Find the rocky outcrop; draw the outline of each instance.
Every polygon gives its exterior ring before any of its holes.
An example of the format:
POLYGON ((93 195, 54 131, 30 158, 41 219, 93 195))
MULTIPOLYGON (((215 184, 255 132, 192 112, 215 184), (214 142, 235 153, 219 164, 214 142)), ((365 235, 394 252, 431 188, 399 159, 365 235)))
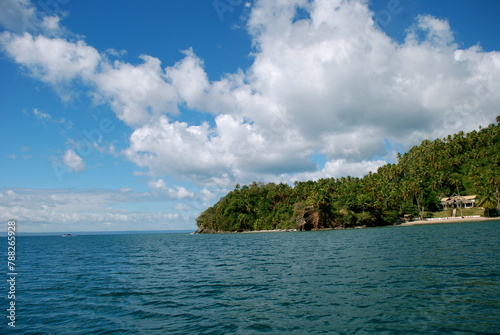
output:
POLYGON ((202 226, 201 226, 196 230, 195 234, 213 234, 218 232, 210 228, 202 226))
POLYGON ((330 216, 328 212, 325 212, 312 206, 307 206, 298 210, 296 209, 295 215, 295 219, 297 226, 297 230, 301 231, 320 230, 337 229, 344 228, 346 227, 335 220, 330 216))
POLYGON ((296 219, 297 226, 297 230, 302 231, 306 231, 319 229, 324 228, 321 225, 321 214, 318 210, 311 206, 306 206, 296 219))
POLYGON ((209 227, 201 226, 195 231, 195 234, 212 234, 231 233, 235 233, 239 231, 229 231, 215 230, 209 227))

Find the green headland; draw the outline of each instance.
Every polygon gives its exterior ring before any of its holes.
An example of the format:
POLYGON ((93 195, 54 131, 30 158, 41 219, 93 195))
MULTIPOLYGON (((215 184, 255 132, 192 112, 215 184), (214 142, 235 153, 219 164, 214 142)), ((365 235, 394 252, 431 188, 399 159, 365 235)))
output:
POLYGON ((432 141, 426 140, 410 149, 407 153, 398 155, 397 163, 385 165, 361 178, 349 177, 320 179, 316 181, 296 182, 292 185, 254 182, 250 185, 237 186, 213 206, 202 212, 197 219, 198 233, 238 232, 264 230, 310 230, 369 227, 398 224, 407 221, 430 218, 471 216, 497 216, 500 210, 500 115, 494 124, 469 133, 462 132, 432 141))

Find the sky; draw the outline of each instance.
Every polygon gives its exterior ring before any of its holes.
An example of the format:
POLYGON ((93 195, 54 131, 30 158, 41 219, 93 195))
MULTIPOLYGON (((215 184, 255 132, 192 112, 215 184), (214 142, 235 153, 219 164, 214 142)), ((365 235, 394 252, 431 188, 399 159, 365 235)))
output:
POLYGON ((167 1, 93 0, 0 0, 0 221, 17 220, 20 232, 68 232, 150 230, 196 230, 196 217, 237 185, 255 181, 283 183, 332 177, 361 176, 385 164, 396 162, 396 155, 427 139, 441 138, 459 131, 471 131, 494 122, 500 111, 500 40, 500 1, 445 0, 441 1, 393 0, 352 1, 330 0, 201 0, 167 1))

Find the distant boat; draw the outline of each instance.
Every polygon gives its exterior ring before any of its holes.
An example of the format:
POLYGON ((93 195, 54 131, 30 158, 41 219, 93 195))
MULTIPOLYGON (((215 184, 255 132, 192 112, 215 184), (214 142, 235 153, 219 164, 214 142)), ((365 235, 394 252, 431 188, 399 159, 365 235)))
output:
POLYGON ((74 235, 70 234, 63 234, 60 236, 65 237, 71 237, 74 235))

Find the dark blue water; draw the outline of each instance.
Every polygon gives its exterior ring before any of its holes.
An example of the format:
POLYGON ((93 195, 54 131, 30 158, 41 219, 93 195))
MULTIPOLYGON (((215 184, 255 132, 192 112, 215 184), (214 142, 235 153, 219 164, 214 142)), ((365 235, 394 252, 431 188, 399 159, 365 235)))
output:
MULTIPOLYGON (((467 223, 316 232, 208 235, 171 234, 56 237, 18 237, 18 257, 16 334, 343 334, 491 334, 500 332, 500 220, 480 223, 467 223)), ((4 313, 8 303, 5 292, 1 294, 4 313)), ((8 318, 2 316, 2 330, 7 329, 8 318)))

